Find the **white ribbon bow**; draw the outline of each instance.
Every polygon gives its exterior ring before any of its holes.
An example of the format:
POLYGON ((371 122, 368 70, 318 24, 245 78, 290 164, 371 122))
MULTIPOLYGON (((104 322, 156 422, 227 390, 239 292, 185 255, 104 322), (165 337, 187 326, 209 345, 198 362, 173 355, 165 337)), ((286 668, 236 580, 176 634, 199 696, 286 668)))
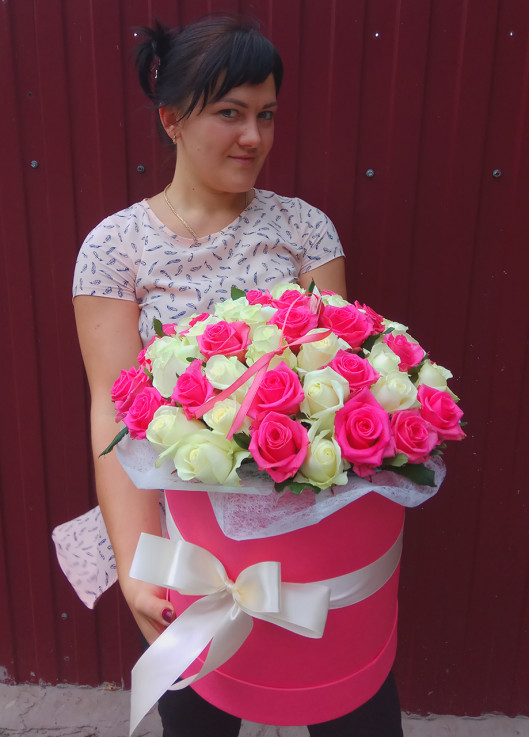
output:
POLYGON ((318 638, 322 636, 327 616, 330 593, 329 587, 320 583, 297 584, 280 582, 280 562, 267 561, 255 564, 243 570, 234 583, 229 579, 221 562, 207 550, 182 540, 174 541, 142 533, 130 573, 131 577, 147 581, 185 594, 204 596, 189 606, 157 639, 137 662, 132 672, 131 716, 130 735, 144 716, 166 690, 183 688, 221 666, 238 650, 252 630, 252 617, 268 621, 305 637, 318 638), (195 660, 210 642, 210 648, 205 661, 199 672, 171 686, 195 660))

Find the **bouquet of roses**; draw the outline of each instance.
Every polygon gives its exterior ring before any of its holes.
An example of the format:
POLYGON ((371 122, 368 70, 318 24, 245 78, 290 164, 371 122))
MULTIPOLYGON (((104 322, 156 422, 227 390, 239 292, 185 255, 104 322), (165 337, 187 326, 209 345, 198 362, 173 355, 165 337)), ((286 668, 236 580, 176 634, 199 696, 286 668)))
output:
POLYGON ((112 388, 117 420, 125 425, 104 453, 108 453, 125 434, 137 439, 146 438, 157 452, 157 467, 170 459, 180 480, 237 487, 240 464, 252 463, 271 477, 278 492, 288 487, 297 494, 307 488, 318 490, 347 483, 348 472, 366 478, 382 470, 392 470, 419 484, 433 485, 433 472, 424 465, 431 456, 442 453, 446 441, 464 439, 458 398, 447 387, 450 371, 432 362, 404 325, 383 318, 366 305, 352 304, 330 291, 319 294, 312 284, 308 292, 294 284, 284 284, 267 291, 232 289, 232 298, 216 305, 214 313, 203 313, 166 326, 155 320, 156 335, 138 357, 139 367, 123 370, 112 388))

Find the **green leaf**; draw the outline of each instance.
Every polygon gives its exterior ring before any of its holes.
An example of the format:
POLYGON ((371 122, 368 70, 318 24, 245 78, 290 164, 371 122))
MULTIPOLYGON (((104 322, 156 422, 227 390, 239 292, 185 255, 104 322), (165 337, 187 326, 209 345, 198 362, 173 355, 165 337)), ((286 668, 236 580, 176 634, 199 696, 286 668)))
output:
POLYGON ((415 484, 434 487, 435 485, 434 476, 434 472, 423 464, 409 464, 399 467, 392 467, 391 471, 399 474, 407 478, 415 484))
POLYGON ((287 488, 294 494, 299 495, 306 489, 312 490, 314 493, 318 493, 322 490, 320 488, 307 482, 302 483, 296 482, 289 479, 283 482, 276 482, 274 487, 277 492, 280 492, 287 488))
POLYGON ((381 334, 386 335, 394 331, 394 327, 389 327, 381 334))
POLYGON ((312 294, 316 286, 314 280, 312 280, 307 290, 308 295, 309 294, 312 294))
POLYGON ((162 337, 166 336, 163 330, 163 326, 162 322, 158 319, 154 317, 153 324, 154 330, 157 336, 162 337))
POLYGON ((245 297, 246 295, 245 291, 242 290, 232 285, 231 290, 231 299, 234 300, 240 299, 241 297, 245 297))
POLYGON ((379 336, 380 335, 377 334, 369 336, 362 344, 360 347, 368 352, 370 352, 379 336))
POLYGON ((419 373, 421 369, 428 357, 425 352, 423 359, 416 365, 411 367, 408 372, 408 376, 413 383, 418 379, 419 373))
POLYGON ((388 466, 393 467, 400 467, 405 465, 408 461, 408 456, 403 453, 399 453, 393 458, 385 460, 384 467, 388 466))
POLYGON ((243 450, 248 450, 250 442, 250 437, 242 432, 234 434, 233 439, 243 450))
POLYGON ((105 450, 100 453, 100 457, 111 452, 115 445, 117 445, 122 439, 124 437, 129 433, 128 427, 124 426, 118 433, 112 441, 105 450))

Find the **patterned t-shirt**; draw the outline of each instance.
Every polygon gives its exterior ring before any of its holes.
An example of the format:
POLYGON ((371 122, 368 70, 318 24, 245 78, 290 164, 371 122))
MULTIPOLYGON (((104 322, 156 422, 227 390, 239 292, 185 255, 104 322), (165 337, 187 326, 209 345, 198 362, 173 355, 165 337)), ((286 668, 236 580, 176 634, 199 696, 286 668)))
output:
POLYGON ((74 276, 73 295, 93 295, 136 301, 140 307, 139 331, 145 346, 153 332, 153 318, 168 323, 196 313, 213 310, 216 302, 230 298, 232 285, 241 289, 269 289, 277 283, 296 281, 301 275, 344 254, 333 224, 321 211, 296 198, 283 197, 269 191, 255 190, 255 197, 238 218, 220 232, 194 240, 178 236, 163 224, 144 200, 103 220, 86 238, 79 253, 74 276))

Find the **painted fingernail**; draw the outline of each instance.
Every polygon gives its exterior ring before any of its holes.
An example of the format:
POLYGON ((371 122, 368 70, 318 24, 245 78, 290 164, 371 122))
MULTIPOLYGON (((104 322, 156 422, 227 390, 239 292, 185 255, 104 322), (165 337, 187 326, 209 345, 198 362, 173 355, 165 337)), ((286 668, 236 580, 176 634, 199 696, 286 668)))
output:
POLYGON ((173 612, 171 609, 167 608, 165 609, 164 609, 162 613, 162 617, 166 622, 171 623, 173 619, 173 612))

